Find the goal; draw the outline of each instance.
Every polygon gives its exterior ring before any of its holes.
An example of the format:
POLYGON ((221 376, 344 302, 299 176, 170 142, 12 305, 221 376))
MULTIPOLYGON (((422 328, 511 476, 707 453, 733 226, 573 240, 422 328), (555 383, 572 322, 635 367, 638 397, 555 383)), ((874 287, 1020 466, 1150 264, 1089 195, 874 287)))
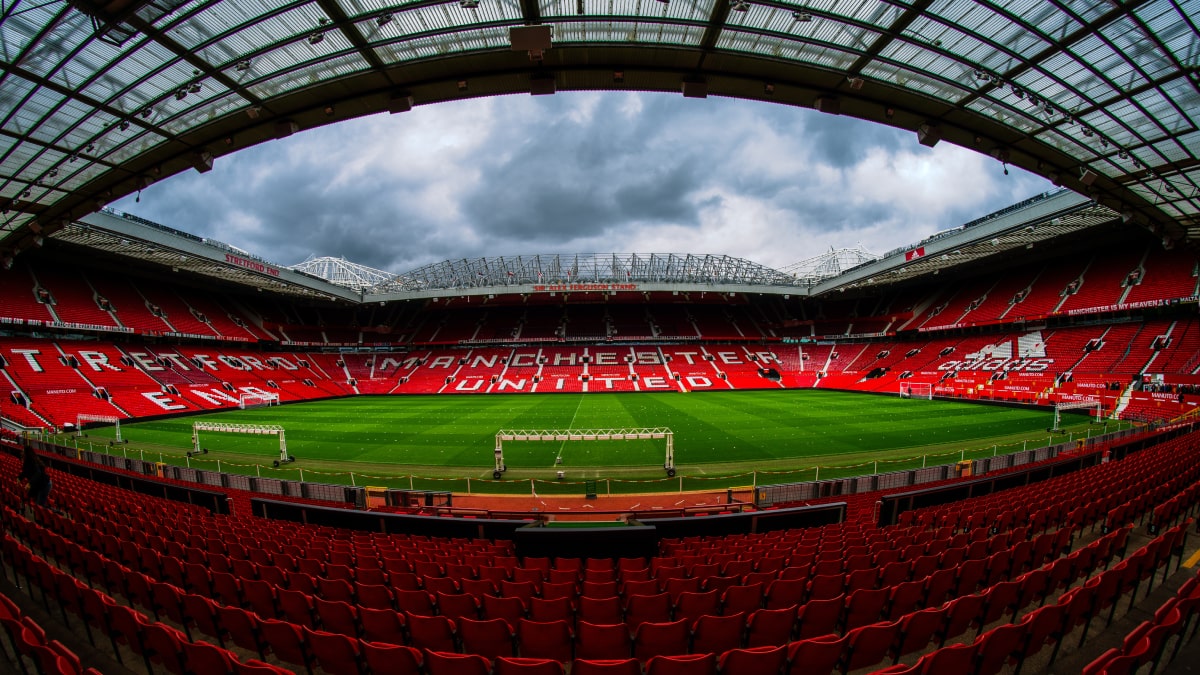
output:
POLYGON ((916 398, 932 400, 933 394, 933 386, 929 383, 901 383, 899 386, 899 394, 900 398, 916 398))
POLYGON ((507 469, 504 461, 503 450, 503 441, 549 441, 553 442, 582 441, 665 440, 665 458, 663 467, 669 477, 674 477, 675 473, 673 433, 671 429, 663 427, 649 428, 564 429, 501 429, 496 434, 495 441, 493 478, 498 480, 507 469))
POLYGON ((1047 431, 1056 432, 1061 431, 1061 413, 1064 411, 1077 410, 1087 410, 1094 423, 1099 424, 1103 422, 1103 402, 1099 399, 1084 399, 1084 400, 1056 403, 1054 406, 1054 413, 1053 424, 1047 431))
POLYGON ((192 433, 193 449, 189 456, 193 454, 206 454, 207 450, 200 447, 199 431, 260 435, 271 435, 278 436, 280 456, 274 463, 275 468, 284 463, 295 461, 294 457, 288 456, 285 435, 285 430, 280 425, 259 425, 223 423, 195 422, 193 426, 192 433))
POLYGON ((122 441, 120 426, 120 418, 112 416, 85 414, 78 414, 76 422, 76 435, 82 435, 85 423, 90 422, 108 423, 114 425, 115 439, 118 443, 122 441))
POLYGON ((242 393, 239 397, 239 409, 244 409, 279 405, 279 397, 277 394, 261 393, 242 393))

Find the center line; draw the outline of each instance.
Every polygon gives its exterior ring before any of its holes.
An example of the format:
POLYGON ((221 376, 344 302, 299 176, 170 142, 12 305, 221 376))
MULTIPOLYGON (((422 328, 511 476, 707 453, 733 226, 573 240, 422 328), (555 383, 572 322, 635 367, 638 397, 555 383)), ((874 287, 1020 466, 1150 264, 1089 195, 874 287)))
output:
MULTIPOLYGON (((583 395, 580 394, 579 402, 567 429, 569 431, 574 428, 575 420, 582 405, 583 395)), ((556 457, 555 466, 559 465, 565 445, 569 441, 563 441, 556 457)))

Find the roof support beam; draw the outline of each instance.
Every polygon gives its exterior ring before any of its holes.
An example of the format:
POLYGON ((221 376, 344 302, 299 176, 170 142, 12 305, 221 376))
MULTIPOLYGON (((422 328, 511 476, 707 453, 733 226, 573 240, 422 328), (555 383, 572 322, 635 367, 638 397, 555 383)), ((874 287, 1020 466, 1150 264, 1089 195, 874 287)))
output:
POLYGON ((539 25, 542 20, 540 14, 540 8, 538 0, 519 0, 522 15, 526 25, 539 25))
POLYGON ((370 64, 372 68, 387 75, 384 65, 366 40, 342 9, 340 5, 332 0, 319 0, 318 5, 324 10, 326 14, 348 39, 359 51, 364 60, 370 64))
POLYGON ((696 67, 698 70, 703 69, 705 60, 708 54, 714 50, 717 42, 725 26, 730 10, 730 4, 728 0, 716 0, 699 46, 700 52, 696 67))
POLYGON ((932 4, 932 0, 919 0, 903 13, 897 19, 889 28, 885 34, 879 36, 875 41, 847 70, 848 76, 856 76, 893 41, 900 36, 911 23, 923 14, 926 9, 932 4))

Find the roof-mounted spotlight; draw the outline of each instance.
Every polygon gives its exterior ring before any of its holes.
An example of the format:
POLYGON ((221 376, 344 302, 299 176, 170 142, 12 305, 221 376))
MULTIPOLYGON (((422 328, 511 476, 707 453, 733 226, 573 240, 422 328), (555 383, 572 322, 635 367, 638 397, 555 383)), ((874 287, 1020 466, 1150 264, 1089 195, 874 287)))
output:
POLYGON ((85 148, 85 152, 86 152, 90 153, 94 151, 95 147, 95 143, 88 143, 88 144, 85 148))
POLYGON ((198 82, 193 82, 188 88, 188 93, 193 94, 199 94, 202 89, 202 84, 198 82))
POLYGON ((382 28, 391 23, 395 19, 391 13, 386 13, 376 18, 376 23, 379 28, 382 28))
POLYGON ((248 59, 241 59, 236 62, 235 66, 235 70, 239 72, 245 72, 251 68, 251 61, 248 59))
POLYGON ((175 100, 180 101, 184 100, 188 94, 188 90, 185 88, 179 88, 174 92, 174 96, 175 100))
POLYGON ((318 31, 309 35, 308 39, 308 43, 314 47, 324 41, 325 35, 323 31, 318 31))
POLYGON ((731 11, 743 12, 748 12, 750 6, 749 3, 744 0, 730 0, 730 5, 731 11))
POLYGON ((130 127, 129 121, 121 121, 118 126, 120 131, 127 131, 130 127))
POLYGON ((51 168, 48 173, 48 177, 53 178, 57 176, 59 172, 57 168, 51 168))
POLYGON ((813 21, 813 15, 806 11, 801 10, 797 10, 792 13, 794 21, 804 23, 813 21))
POLYGON ((143 109, 139 113, 143 119, 147 119, 152 116, 153 112, 153 108, 147 107, 143 109))
POLYGON ((479 0, 460 0, 459 4, 461 8, 466 9, 477 9, 479 5, 479 0))

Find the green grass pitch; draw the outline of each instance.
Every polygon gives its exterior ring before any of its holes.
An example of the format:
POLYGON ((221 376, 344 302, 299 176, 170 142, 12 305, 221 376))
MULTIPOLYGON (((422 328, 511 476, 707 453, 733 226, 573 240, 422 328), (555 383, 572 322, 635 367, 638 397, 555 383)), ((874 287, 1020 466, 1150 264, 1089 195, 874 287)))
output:
MULTIPOLYGON (((1014 451, 1048 442, 1051 411, 829 391, 805 390, 646 394, 553 394, 357 397, 127 424, 121 430, 133 447, 176 463, 190 446, 192 423, 197 420, 280 425, 286 430, 288 449, 304 469, 397 475, 413 472, 426 476, 490 477, 496 433, 499 429, 645 427, 664 426, 674 430, 676 464, 688 475, 794 468, 824 464, 858 464, 941 453, 938 463, 953 461, 962 449, 989 454, 1014 451)), ((569 470, 576 478, 662 476, 664 441, 504 442, 508 477, 550 477, 555 469, 569 470)), ((201 445, 210 450, 207 461, 269 465, 278 455, 278 442, 273 437, 201 432, 201 445)), ((1088 421, 1082 414, 1064 419, 1081 438, 1088 421)), ((89 431, 89 439, 111 433, 111 428, 89 431)))

